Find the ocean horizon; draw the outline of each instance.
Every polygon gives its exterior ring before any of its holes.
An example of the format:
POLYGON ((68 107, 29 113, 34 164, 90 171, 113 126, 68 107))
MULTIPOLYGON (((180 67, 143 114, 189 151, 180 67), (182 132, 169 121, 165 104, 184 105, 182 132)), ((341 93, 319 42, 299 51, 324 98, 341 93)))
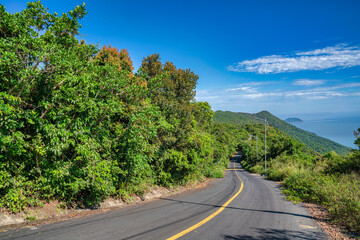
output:
POLYGON ((318 118, 301 118, 304 122, 295 123, 291 123, 295 126, 302 129, 316 134, 322 137, 327 138, 338 143, 351 148, 356 149, 358 148, 354 143, 355 140, 354 131, 360 128, 360 116, 353 116, 351 117, 344 117, 318 118))

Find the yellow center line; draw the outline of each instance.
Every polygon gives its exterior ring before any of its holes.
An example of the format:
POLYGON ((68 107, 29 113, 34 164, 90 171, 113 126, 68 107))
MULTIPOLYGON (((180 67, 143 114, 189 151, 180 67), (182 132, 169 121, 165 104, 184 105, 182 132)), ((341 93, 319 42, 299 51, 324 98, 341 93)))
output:
MULTIPOLYGON (((241 183, 241 185, 237 193, 232 197, 215 212, 209 216, 198 223, 173 236, 167 239, 168 240, 174 240, 179 238, 196 229, 203 225, 219 214, 236 198, 240 193, 243 189, 243 185, 244 185, 242 180, 236 171, 235 172, 241 183)), ((241 169, 237 169, 233 168, 235 169, 226 169, 229 170, 239 170, 241 169)), ((235 168, 235 164, 234 162, 234 166, 235 168)))

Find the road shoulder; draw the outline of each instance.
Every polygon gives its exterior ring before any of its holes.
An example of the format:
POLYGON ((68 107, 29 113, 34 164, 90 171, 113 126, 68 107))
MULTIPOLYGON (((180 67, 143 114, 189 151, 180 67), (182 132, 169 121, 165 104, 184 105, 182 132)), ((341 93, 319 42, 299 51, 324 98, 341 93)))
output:
POLYGON ((174 196, 182 194, 191 193, 189 192, 200 190, 212 184, 215 179, 207 179, 203 182, 196 182, 190 183, 184 186, 178 186, 174 188, 157 187, 157 186, 150 188, 148 192, 141 196, 135 195, 131 196, 131 199, 124 201, 120 199, 110 198, 103 201, 101 203, 97 208, 89 208, 83 209, 74 207, 66 208, 62 207, 62 203, 57 201, 53 201, 49 203, 45 203, 43 207, 35 207, 27 208, 23 211, 19 213, 11 213, 4 209, 0 209, 0 232, 5 232, 11 230, 23 228, 35 228, 40 225, 59 222, 68 220, 98 214, 136 205, 138 205, 166 197, 174 196))

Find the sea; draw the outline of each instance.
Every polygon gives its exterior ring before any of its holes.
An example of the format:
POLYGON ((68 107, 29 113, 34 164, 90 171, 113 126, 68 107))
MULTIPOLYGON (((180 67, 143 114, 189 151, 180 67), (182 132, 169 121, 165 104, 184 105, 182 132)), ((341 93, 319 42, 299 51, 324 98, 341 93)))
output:
POLYGON ((312 132, 322 137, 327 138, 343 145, 351 148, 358 149, 358 148, 354 143, 355 140, 354 131, 360 128, 360 116, 352 116, 336 117, 304 116, 300 117, 304 122, 296 123, 291 123, 295 126, 302 129, 307 131, 312 132))

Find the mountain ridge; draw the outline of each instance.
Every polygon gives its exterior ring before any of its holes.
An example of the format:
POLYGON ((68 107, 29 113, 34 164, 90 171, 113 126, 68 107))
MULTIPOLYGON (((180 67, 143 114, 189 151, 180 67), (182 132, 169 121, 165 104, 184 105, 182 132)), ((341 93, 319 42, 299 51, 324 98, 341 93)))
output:
POLYGON ((215 112, 214 117, 214 122, 223 123, 232 123, 240 125, 248 124, 252 124, 263 123, 265 118, 270 125, 274 127, 284 131, 292 137, 308 146, 311 149, 322 154, 327 152, 334 151, 339 154, 343 155, 349 152, 350 148, 344 146, 329 139, 319 136, 314 133, 306 131, 288 123, 275 116, 269 112, 265 110, 254 114, 241 112, 221 111, 220 110, 215 112))

